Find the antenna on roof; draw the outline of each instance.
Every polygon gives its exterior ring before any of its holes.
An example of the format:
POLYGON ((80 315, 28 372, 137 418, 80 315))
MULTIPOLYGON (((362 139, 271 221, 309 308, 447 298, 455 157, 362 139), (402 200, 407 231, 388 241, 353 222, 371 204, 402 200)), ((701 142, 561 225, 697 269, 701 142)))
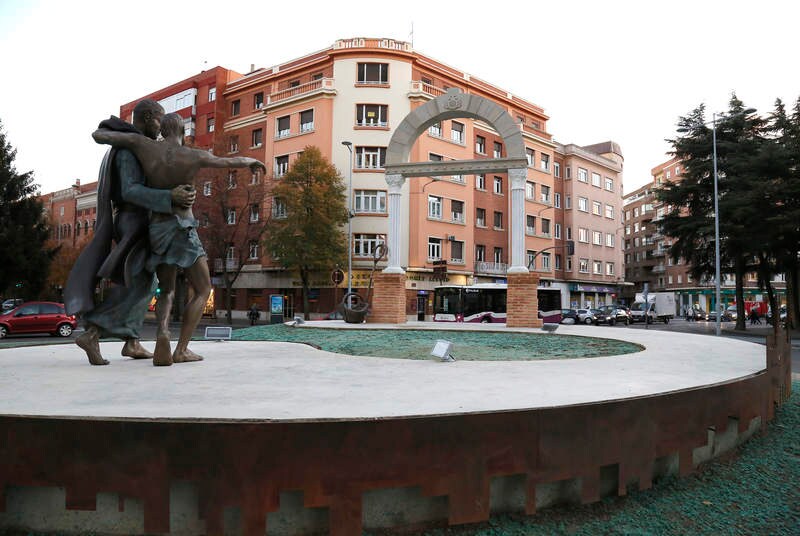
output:
POLYGON ((412 49, 414 46, 414 24, 412 20, 411 25, 411 31, 409 35, 411 43, 412 49))

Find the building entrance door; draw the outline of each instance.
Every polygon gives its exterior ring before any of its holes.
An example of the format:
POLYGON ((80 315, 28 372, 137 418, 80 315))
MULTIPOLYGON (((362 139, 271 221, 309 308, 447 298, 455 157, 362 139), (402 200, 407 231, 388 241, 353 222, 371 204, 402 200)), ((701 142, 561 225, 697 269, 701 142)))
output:
POLYGON ((426 296, 420 294, 417 298, 417 321, 424 321, 425 319, 426 296))

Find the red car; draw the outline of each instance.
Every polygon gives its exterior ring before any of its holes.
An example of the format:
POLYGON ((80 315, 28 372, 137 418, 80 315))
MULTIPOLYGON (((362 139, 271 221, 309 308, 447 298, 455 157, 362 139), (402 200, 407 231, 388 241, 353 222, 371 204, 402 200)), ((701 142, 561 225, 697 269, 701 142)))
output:
POLYGON ((0 315, 0 340, 10 334, 33 333, 45 332, 63 337, 69 337, 77 326, 75 315, 66 315, 64 304, 52 302, 27 302, 0 315))

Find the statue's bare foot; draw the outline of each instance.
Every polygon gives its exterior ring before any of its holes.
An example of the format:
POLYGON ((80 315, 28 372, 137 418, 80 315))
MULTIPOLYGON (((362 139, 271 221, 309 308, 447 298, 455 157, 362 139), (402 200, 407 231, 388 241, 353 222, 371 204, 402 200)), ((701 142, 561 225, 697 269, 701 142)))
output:
POLYGON ((148 359, 153 358, 153 353, 149 352, 143 347, 138 339, 127 339, 121 351, 121 355, 130 357, 134 359, 148 359))
POLYGON ((153 362, 154 366, 171 366, 173 363, 172 355, 170 345, 170 339, 168 334, 162 334, 157 336, 153 362))
POLYGON ((182 351, 176 350, 172 357, 175 363, 182 363, 187 362, 202 361, 203 357, 193 352, 187 348, 182 351))
POLYGON ((99 345, 99 336, 95 330, 89 329, 75 339, 76 344, 85 351, 91 365, 105 365, 109 364, 109 361, 103 358, 100 352, 99 345))

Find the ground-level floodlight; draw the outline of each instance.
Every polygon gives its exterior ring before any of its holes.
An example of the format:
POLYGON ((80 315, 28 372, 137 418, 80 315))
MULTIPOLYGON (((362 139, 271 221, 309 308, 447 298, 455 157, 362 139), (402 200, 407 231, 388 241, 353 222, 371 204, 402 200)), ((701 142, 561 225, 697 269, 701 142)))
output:
POLYGON ((454 362, 455 358, 450 354, 451 349, 453 345, 450 341, 442 340, 437 340, 430 354, 439 358, 443 362, 454 362))
POLYGON ((232 338, 232 328, 228 326, 207 326, 205 330, 205 334, 204 338, 207 340, 212 340, 218 342, 229 340, 232 338))

